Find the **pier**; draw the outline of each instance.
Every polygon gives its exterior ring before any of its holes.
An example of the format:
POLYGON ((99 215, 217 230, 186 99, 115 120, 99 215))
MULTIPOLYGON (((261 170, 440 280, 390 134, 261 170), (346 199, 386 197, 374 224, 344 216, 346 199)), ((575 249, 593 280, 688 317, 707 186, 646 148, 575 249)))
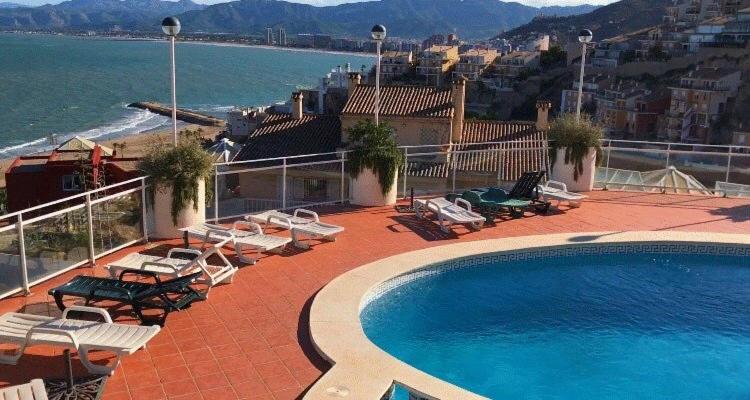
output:
MULTIPOLYGON (((215 126, 220 127, 225 125, 225 121, 221 119, 212 116, 189 110, 181 109, 177 108, 177 119, 184 122, 205 126, 215 126)), ((127 105, 130 107, 142 109, 165 116, 172 117, 172 109, 155 102, 137 102, 127 105)))

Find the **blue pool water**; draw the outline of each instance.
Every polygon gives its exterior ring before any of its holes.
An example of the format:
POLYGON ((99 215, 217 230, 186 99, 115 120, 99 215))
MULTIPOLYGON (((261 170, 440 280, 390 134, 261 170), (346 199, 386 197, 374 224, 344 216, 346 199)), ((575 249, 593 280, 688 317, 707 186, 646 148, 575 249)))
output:
POLYGON ((633 254, 621 255, 560 257, 452 270, 408 283, 371 302, 361 314, 366 335, 377 345, 394 356, 426 372, 474 392, 495 399, 750 399, 750 259, 730 256, 633 254))

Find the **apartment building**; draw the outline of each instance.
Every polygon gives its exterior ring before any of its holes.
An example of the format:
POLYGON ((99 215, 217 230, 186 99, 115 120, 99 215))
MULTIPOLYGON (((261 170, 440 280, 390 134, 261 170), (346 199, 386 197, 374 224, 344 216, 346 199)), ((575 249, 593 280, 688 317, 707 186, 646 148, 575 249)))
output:
POLYGON ((738 89, 741 83, 741 71, 736 69, 718 68, 700 68, 681 78, 678 86, 670 87, 671 93, 671 100, 670 107, 667 113, 667 126, 666 133, 668 139, 692 143, 708 143, 711 139, 710 135, 712 124, 716 122, 721 114, 727 110, 728 105, 737 95, 738 89))
POLYGON ((664 25, 670 25, 686 27, 693 26, 702 21, 720 16, 722 15, 722 0, 683 0, 677 2, 671 6, 667 7, 667 12, 663 19, 664 25))
POLYGON ((491 49, 472 49, 460 55, 460 60, 453 74, 453 78, 456 79, 461 76, 471 81, 474 81, 479 79, 483 71, 494 62, 498 55, 497 50, 491 49))
MULTIPOLYGON (((607 85, 611 79, 608 75, 596 74, 598 75, 585 76, 582 93, 582 102, 583 108, 592 109, 596 101, 596 97, 603 89, 607 85)), ((561 112, 566 113, 575 113, 577 108, 579 80, 575 80, 571 89, 564 89, 562 92, 560 107, 561 112)))
POLYGON ((440 86, 443 82, 446 74, 458 63, 460 59, 458 50, 458 46, 442 45, 435 45, 423 51, 417 69, 417 75, 424 77, 427 85, 431 85, 440 86))
POLYGON ((416 64, 413 53, 412 51, 387 51, 382 54, 381 63, 381 79, 385 82, 391 82, 393 80, 411 73, 416 64))
POLYGON ((496 68, 500 76, 512 78, 516 78, 523 73, 536 69, 539 65, 540 54, 537 52, 519 51, 515 51, 500 58, 499 63, 496 63, 496 68))

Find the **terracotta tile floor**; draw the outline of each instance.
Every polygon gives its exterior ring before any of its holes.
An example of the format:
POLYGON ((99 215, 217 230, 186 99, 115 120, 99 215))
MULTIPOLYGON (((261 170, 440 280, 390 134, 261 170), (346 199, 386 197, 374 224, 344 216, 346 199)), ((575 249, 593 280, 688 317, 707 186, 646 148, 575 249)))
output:
MULTIPOLYGON (((457 234, 443 234, 434 223, 416 220, 413 215, 396 213, 392 208, 369 208, 340 207, 324 210, 326 221, 345 226, 347 230, 336 243, 318 243, 307 251, 289 249, 282 254, 265 256, 257 265, 242 267, 233 284, 215 288, 207 301, 199 302, 187 311, 171 314, 165 327, 146 349, 124 359, 121 366, 107 383, 105 399, 292 399, 298 398, 329 366, 312 349, 308 335, 307 318, 309 307, 316 292, 333 278, 360 265, 394 254, 454 242, 549 233, 642 230, 677 230, 746 233, 750 232, 750 201, 746 200, 619 192, 594 192, 582 208, 552 212, 549 216, 528 216, 522 219, 502 221, 475 234, 457 227, 457 234)), ((25 382, 32 378, 62 376, 63 364, 60 350, 44 346, 28 348, 18 366, 0 365, 0 386, 25 382)), ((58 311, 46 293, 49 288, 63 283, 78 274, 103 274, 101 267, 78 269, 34 288, 32 296, 20 296, 0 301, 0 312, 19 311, 56 315, 58 311)), ((132 247, 98 261, 100 266, 134 251, 164 252, 179 241, 172 241, 132 247)), ((116 317, 120 321, 133 321, 124 313, 116 317)), ((85 373, 76 360, 77 373, 85 373)))

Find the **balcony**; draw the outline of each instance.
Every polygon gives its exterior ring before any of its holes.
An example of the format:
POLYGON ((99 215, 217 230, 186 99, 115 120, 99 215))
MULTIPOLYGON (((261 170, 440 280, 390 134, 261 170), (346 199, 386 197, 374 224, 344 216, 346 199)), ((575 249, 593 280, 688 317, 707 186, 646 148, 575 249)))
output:
MULTIPOLYGON (((225 252, 230 261, 242 267, 232 283, 216 286, 208 299, 184 311, 171 314, 165 327, 147 348, 127 357, 106 384, 104 399, 113 399, 254 397, 272 399, 297 398, 332 366, 318 355, 308 335, 310 303, 323 284, 364 264, 408 251, 453 243, 556 233, 652 230, 741 233, 750 231, 747 215, 750 199, 661 194, 662 188, 645 188, 614 180, 619 170, 646 171, 674 165, 712 187, 715 180, 750 184, 750 155, 738 147, 709 146, 619 141, 604 141, 603 165, 596 186, 611 185, 608 191, 594 190, 580 209, 558 209, 545 216, 528 213, 524 218, 504 220, 473 233, 458 227, 456 233, 446 234, 432 221, 419 220, 412 213, 399 213, 391 207, 367 208, 348 206, 348 177, 345 173, 345 153, 314 155, 216 166, 216 198, 207 218, 230 224, 239 214, 271 208, 314 207, 324 221, 347 228, 336 243, 314 242, 311 250, 288 249, 279 254, 265 254, 256 266, 243 265, 231 251, 225 252), (224 194, 230 180, 243 182, 271 176, 280 189, 262 193, 263 187, 252 187, 238 197, 224 194), (297 185, 295 179, 312 179, 318 182, 341 183, 308 197, 304 185, 297 185)), ((0 312, 23 312, 47 315, 59 315, 46 290, 81 274, 104 276, 104 266, 136 251, 162 255, 182 241, 148 241, 149 210, 142 206, 147 181, 139 179, 128 189, 118 186, 105 188, 106 197, 90 191, 75 198, 89 200, 53 211, 55 203, 3 217, 2 233, 6 256, 0 312), (86 233, 82 245, 64 245, 57 251, 36 252, 40 232, 86 233), (119 229, 132 228, 127 235, 102 242, 107 223, 119 229), (23 265, 35 279, 26 282, 16 273, 23 265), (12 246, 21 238, 26 238, 26 250, 12 246), (19 294, 30 287, 30 295, 19 294), (89 235, 86 226, 94 226, 89 235)), ((429 196, 481 186, 508 185, 507 171, 492 163, 483 172, 459 167, 460 156, 476 153, 483 159, 507 160, 514 158, 544 157, 545 152, 531 146, 512 150, 471 150, 444 152, 439 145, 404 149, 409 167, 397 186, 404 199, 414 187, 417 196, 429 196), (424 165, 434 164, 436 175, 426 175, 424 165)), ((58 349, 43 344, 27 350, 17 366, 0 365, 3 385, 24 383, 33 378, 59 377, 62 373, 62 358, 58 349)), ((127 311, 112 309, 117 322, 136 323, 127 311)), ((289 231, 267 227, 268 234, 287 236, 289 231)), ((381 399, 384 393, 372 393, 371 399, 381 399)), ((83 374, 76 359, 76 375, 83 374)))

